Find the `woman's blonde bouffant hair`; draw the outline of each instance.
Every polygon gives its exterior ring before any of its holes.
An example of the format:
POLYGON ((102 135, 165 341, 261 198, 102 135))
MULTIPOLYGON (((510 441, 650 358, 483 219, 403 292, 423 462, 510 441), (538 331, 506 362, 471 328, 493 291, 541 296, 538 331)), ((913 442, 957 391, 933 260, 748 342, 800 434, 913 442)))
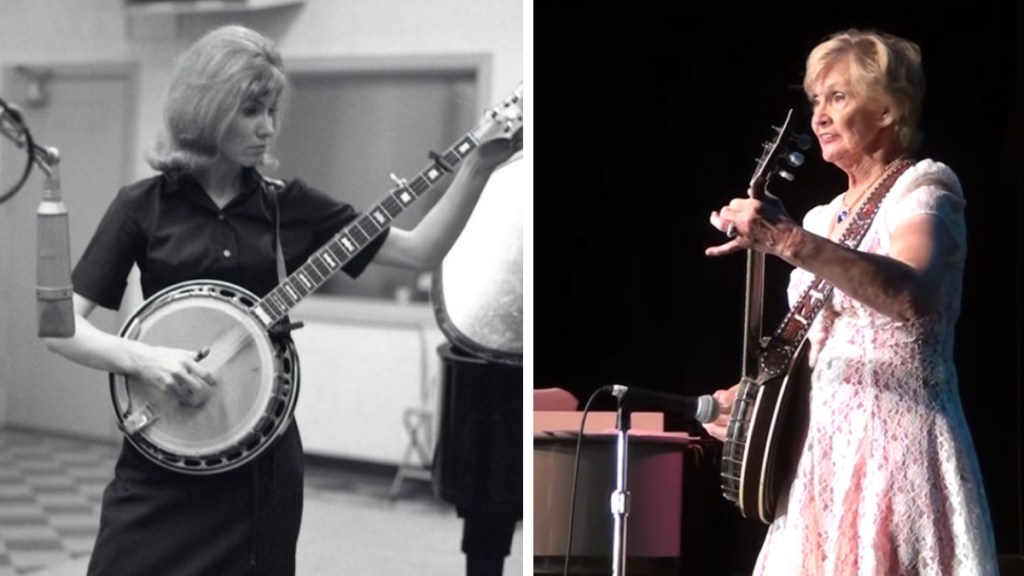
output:
POLYGON ((897 36, 872 30, 849 29, 832 35, 813 49, 807 59, 804 80, 804 91, 810 96, 815 85, 835 64, 849 62, 851 88, 857 96, 890 107, 898 135, 905 148, 913 149, 918 146, 920 138, 918 127, 925 88, 925 79, 921 62, 921 50, 917 44, 897 36))
MULTIPOLYGON (((220 141, 234 115, 244 103, 257 98, 276 99, 280 117, 285 108, 290 86, 284 71, 282 59, 272 40, 252 30, 238 25, 227 25, 208 32, 178 58, 172 75, 164 110, 164 125, 155 145, 148 153, 146 158, 151 167, 159 171, 185 170, 192 171, 208 165, 218 158, 220 141)), ((278 162, 269 154, 265 154, 259 165, 274 168, 278 162)))

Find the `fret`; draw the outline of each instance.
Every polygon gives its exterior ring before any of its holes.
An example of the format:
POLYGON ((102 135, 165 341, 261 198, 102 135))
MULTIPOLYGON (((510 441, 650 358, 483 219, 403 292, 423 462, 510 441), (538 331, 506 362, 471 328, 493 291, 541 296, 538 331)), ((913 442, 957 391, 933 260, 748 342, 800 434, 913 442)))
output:
POLYGON ((308 276, 305 271, 300 268, 294 275, 300 282, 305 290, 307 294, 309 293, 316 287, 313 282, 308 276))
POLYGON ((471 137, 467 136, 456 145, 452 149, 457 152, 460 156, 464 157, 477 147, 477 144, 471 137))
POLYGON ((416 197, 421 196, 424 192, 430 188, 431 184, 427 179, 422 176, 418 176, 409 184, 409 188, 418 196, 416 197))
POLYGON ((252 309, 254 313, 262 323, 263 325, 268 327, 272 325, 274 321, 264 308, 261 303, 257 303, 252 309))
POLYGON ((369 237, 357 226, 353 225, 347 229, 348 235, 351 241, 356 245, 355 250, 359 250, 369 242, 369 237))
POLYGON ((442 157, 450 166, 455 167, 460 163, 462 159, 455 151, 450 149, 442 157))
POLYGON ((331 271, 329 266, 327 266, 315 253, 308 261, 313 267, 313 269, 317 271, 321 278, 325 278, 329 276, 331 271))
POLYGON ((362 248, 370 239, 374 238, 379 230, 379 228, 370 215, 366 214, 359 218, 355 225, 366 235, 367 241, 359 243, 362 248))
POLYGON ((307 260, 307 262, 303 264, 303 269, 308 276, 313 279, 315 285, 319 286, 324 280, 324 276, 319 271, 313 264, 312 260, 307 260))
POLYGON ((396 199, 403 207, 410 205, 415 201, 416 197, 415 193, 406 186, 402 186, 404 187, 397 189, 392 193, 392 197, 396 199))
POLYGON ((423 174, 423 177, 427 179, 431 184, 433 184, 440 180, 446 175, 446 171, 443 168, 435 167, 428 168, 423 174))
POLYGON ((329 251, 331 255, 339 261, 342 265, 350 259, 350 253, 344 249, 344 248, 339 242, 335 241, 336 242, 331 242, 326 245, 325 250, 329 251))
POLYGON ((298 302, 298 298, 293 297, 294 292, 289 292, 289 287, 282 284, 275 289, 279 298, 283 303, 285 308, 291 308, 298 302))
POLYGON ((382 208, 388 213, 389 217, 393 219, 401 215, 404 210, 403 206, 394 196, 390 196, 381 203, 382 208))
POLYGON ((325 262, 330 266, 331 270, 335 270, 341 266, 340 262, 334 258, 333 254, 328 250, 322 250, 321 253, 321 259, 325 262))
POLYGON ((289 303, 284 297, 280 290, 274 289, 269 295, 270 300, 275 303, 275 305, 283 311, 288 309, 295 303, 289 303))
POLYGON ((359 247, 358 243, 348 234, 342 234, 337 237, 337 243, 344 249, 347 254, 351 255, 358 251, 359 247))
POLYGON ((308 291, 304 291, 301 286, 296 286, 293 280, 287 279, 283 282, 282 287, 288 292, 290 297, 296 302, 307 295, 308 295, 308 291))
POLYGON ((370 215, 377 226, 382 229, 390 225, 391 221, 391 216, 381 206, 371 211, 370 215))
POLYGON ((283 314, 283 310, 276 305, 271 299, 265 299, 260 302, 264 305, 264 309, 268 311, 270 316, 275 317, 275 319, 280 318, 283 314))

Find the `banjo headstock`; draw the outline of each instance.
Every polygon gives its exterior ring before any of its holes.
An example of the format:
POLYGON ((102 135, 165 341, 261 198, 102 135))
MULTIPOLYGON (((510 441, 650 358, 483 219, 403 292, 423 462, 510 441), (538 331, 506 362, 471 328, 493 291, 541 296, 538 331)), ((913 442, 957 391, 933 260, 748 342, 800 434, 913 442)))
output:
POLYGON ((511 140, 522 137, 524 115, 523 102, 523 84, 521 81, 517 88, 500 102, 487 110, 482 120, 471 132, 472 136, 481 144, 490 140, 503 139, 511 140))
POLYGON ((790 181, 794 179, 793 174, 779 166, 782 160, 791 167, 795 168, 803 164, 805 156, 798 150, 808 150, 812 142, 811 137, 805 134, 791 132, 791 122, 793 111, 790 108, 781 126, 772 126, 776 133, 773 139, 762 144, 762 154, 756 161, 756 166, 748 187, 748 195, 753 198, 762 198, 774 174, 790 181), (783 141, 788 141, 798 149, 794 150, 785 145, 783 141))

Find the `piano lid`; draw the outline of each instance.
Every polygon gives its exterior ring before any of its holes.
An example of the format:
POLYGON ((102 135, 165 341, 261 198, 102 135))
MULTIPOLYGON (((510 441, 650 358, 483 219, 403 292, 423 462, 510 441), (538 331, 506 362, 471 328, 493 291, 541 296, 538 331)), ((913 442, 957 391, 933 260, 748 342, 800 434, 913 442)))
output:
POLYGON ((432 278, 431 301, 440 329, 451 342, 472 354, 491 361, 521 365, 523 349, 523 212, 533 185, 520 151, 492 174, 465 228, 432 278))

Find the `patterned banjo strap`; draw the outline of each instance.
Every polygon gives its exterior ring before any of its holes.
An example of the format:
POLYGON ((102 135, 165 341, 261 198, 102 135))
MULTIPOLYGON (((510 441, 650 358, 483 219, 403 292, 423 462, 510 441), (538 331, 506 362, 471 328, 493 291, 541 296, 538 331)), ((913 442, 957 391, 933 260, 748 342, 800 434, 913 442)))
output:
MULTIPOLYGON (((827 300, 833 288, 831 283, 819 277, 815 277, 798 299, 773 334, 764 345, 763 352, 759 358, 760 373, 768 378, 776 376, 786 371, 791 359, 807 334, 811 325, 827 300)), ((907 158, 901 158, 890 166, 862 206, 852 218, 837 242, 854 250, 860 244, 879 209, 881 202, 899 176, 916 162, 907 158)))

